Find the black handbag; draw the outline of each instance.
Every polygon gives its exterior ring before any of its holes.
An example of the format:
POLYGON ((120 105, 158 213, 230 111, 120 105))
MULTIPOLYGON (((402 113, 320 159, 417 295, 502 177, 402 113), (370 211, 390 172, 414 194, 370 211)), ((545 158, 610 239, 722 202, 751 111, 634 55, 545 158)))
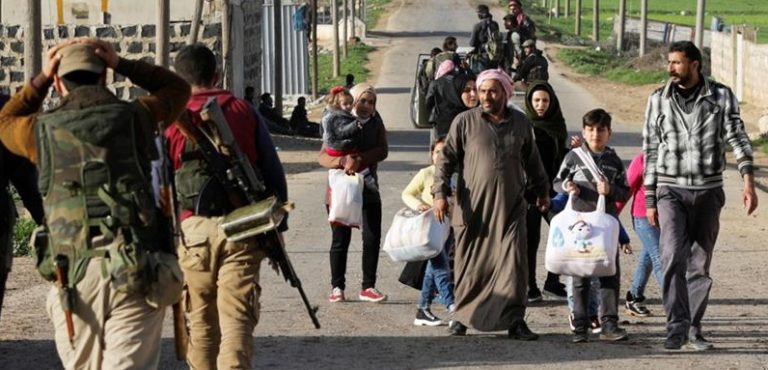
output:
POLYGON ((407 262, 404 267, 398 279, 398 281, 405 285, 413 288, 419 290, 421 290, 423 284, 423 280, 427 264, 429 260, 423 260, 421 261, 407 262))

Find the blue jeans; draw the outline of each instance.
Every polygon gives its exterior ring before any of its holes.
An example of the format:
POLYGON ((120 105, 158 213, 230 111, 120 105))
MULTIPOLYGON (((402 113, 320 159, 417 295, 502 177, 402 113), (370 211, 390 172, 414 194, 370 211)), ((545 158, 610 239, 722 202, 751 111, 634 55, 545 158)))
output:
POLYGON ((634 297, 644 297, 644 291, 652 271, 660 290, 663 279, 661 258, 659 245, 660 235, 660 229, 651 225, 645 217, 641 217, 637 218, 633 217, 633 224, 635 232, 639 238, 643 246, 639 256, 630 291, 634 297))
POLYGON ((449 309, 454 303, 454 284, 451 278, 450 273, 448 254, 453 245, 453 231, 449 236, 441 253, 429 260, 426 268, 419 300, 417 305, 421 309, 429 308, 432 301, 432 294, 436 288, 440 296, 440 301, 449 309))
MULTIPOLYGON (((600 301, 599 288, 600 290, 600 282, 598 277, 590 277, 589 300, 588 312, 590 317, 598 316, 598 312, 600 301)), ((569 313, 574 313, 573 281, 573 277, 569 275, 566 279, 567 302, 569 310, 569 313)))

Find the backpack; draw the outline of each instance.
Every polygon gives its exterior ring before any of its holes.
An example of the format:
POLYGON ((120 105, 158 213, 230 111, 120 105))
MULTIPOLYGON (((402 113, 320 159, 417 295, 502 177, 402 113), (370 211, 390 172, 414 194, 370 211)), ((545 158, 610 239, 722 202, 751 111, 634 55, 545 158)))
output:
POLYGON ((75 110, 55 110, 37 118, 38 147, 41 154, 39 184, 46 211, 46 226, 41 230, 48 236, 35 244, 38 270, 46 280, 55 281, 55 265, 66 259, 69 269, 65 268, 69 287, 73 288, 84 277, 88 263, 92 257, 107 257, 108 261, 103 271, 111 275, 114 289, 128 293, 146 292, 152 279, 148 253, 159 251, 166 231, 154 202, 149 174, 149 159, 157 156, 156 149, 145 130, 144 122, 151 122, 151 117, 136 104, 122 102, 115 99, 109 103, 75 110), (109 252, 97 247, 109 245, 109 252), (123 243, 112 243, 121 238, 123 243))
POLYGON ((489 61, 499 62, 503 59, 504 49, 503 42, 503 38, 498 28, 498 27, 494 30, 490 23, 486 27, 487 40, 483 47, 484 50, 487 54, 489 61))
POLYGON ((549 77, 548 73, 547 68, 541 65, 537 65, 530 70, 527 77, 526 81, 548 81, 549 77))

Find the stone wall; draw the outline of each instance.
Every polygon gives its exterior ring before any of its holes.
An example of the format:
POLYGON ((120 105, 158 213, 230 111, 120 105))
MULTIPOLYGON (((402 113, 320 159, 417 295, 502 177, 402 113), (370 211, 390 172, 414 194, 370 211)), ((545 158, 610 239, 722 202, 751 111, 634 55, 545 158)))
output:
MULTIPOLYGON (((152 24, 137 25, 68 25, 46 26, 43 31, 43 49, 47 50, 51 46, 69 38, 85 36, 98 37, 111 42, 121 56, 130 59, 140 59, 154 64, 156 48, 156 26, 152 24)), ((0 93, 16 93, 25 84, 24 69, 24 42, 23 27, 16 25, 0 25, 0 93)), ((243 5, 247 25, 244 30, 245 44, 244 60, 246 68, 243 78, 246 85, 260 86, 261 35, 260 26, 261 6, 248 2, 243 5)), ((190 21, 172 22, 169 32, 169 46, 171 65, 177 52, 185 45, 191 29, 190 21)), ((133 85, 122 76, 109 73, 108 78, 109 87, 121 99, 130 99, 144 93, 141 89, 133 85)), ((218 57, 221 50, 221 23, 212 23, 201 26, 198 40, 211 48, 218 57)), ((242 96, 243 92, 236 92, 237 96, 242 96)))

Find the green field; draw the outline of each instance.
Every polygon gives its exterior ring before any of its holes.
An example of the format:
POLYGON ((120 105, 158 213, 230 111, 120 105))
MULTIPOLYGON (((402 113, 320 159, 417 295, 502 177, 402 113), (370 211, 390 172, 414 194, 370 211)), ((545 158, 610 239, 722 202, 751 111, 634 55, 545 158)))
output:
MULTIPOLYGON (((768 0, 706 0, 704 27, 709 28, 713 16, 721 17, 727 25, 740 25, 744 24, 762 29, 765 32, 758 32, 758 43, 768 43, 768 0)), ((664 21, 683 25, 694 26, 697 0, 648 0, 648 18, 652 20, 664 21)), ((613 17, 618 14, 619 0, 602 0, 600 4, 600 40, 607 41, 610 37, 613 17)), ((551 18, 551 25, 571 33, 575 30, 573 17, 576 9, 576 0, 571 0, 571 16, 568 20, 562 17, 565 11, 565 0, 560 0, 561 8, 561 19, 551 18)), ((582 0, 582 37, 591 38, 593 0, 582 0)), ((543 13, 542 0, 522 0, 526 10, 534 14, 538 23, 545 24, 547 19, 543 13)), ((627 15, 633 17, 640 17, 640 0, 627 0, 627 15)), ((547 0, 550 9, 554 7, 555 0, 547 0)), ((507 0, 502 0, 499 2, 506 6, 507 0)))
MULTIPOLYGON (((349 73, 354 74, 356 82, 368 81, 369 72, 366 66, 368 62, 368 53, 376 49, 363 43, 359 43, 348 47, 348 56, 345 60, 342 55, 340 62, 340 75, 336 78, 332 78, 332 53, 327 52, 318 54, 318 90, 320 94, 325 94, 333 87, 339 85, 345 85, 345 76, 349 73)), ((310 59, 310 75, 312 72, 311 63, 310 59)))

